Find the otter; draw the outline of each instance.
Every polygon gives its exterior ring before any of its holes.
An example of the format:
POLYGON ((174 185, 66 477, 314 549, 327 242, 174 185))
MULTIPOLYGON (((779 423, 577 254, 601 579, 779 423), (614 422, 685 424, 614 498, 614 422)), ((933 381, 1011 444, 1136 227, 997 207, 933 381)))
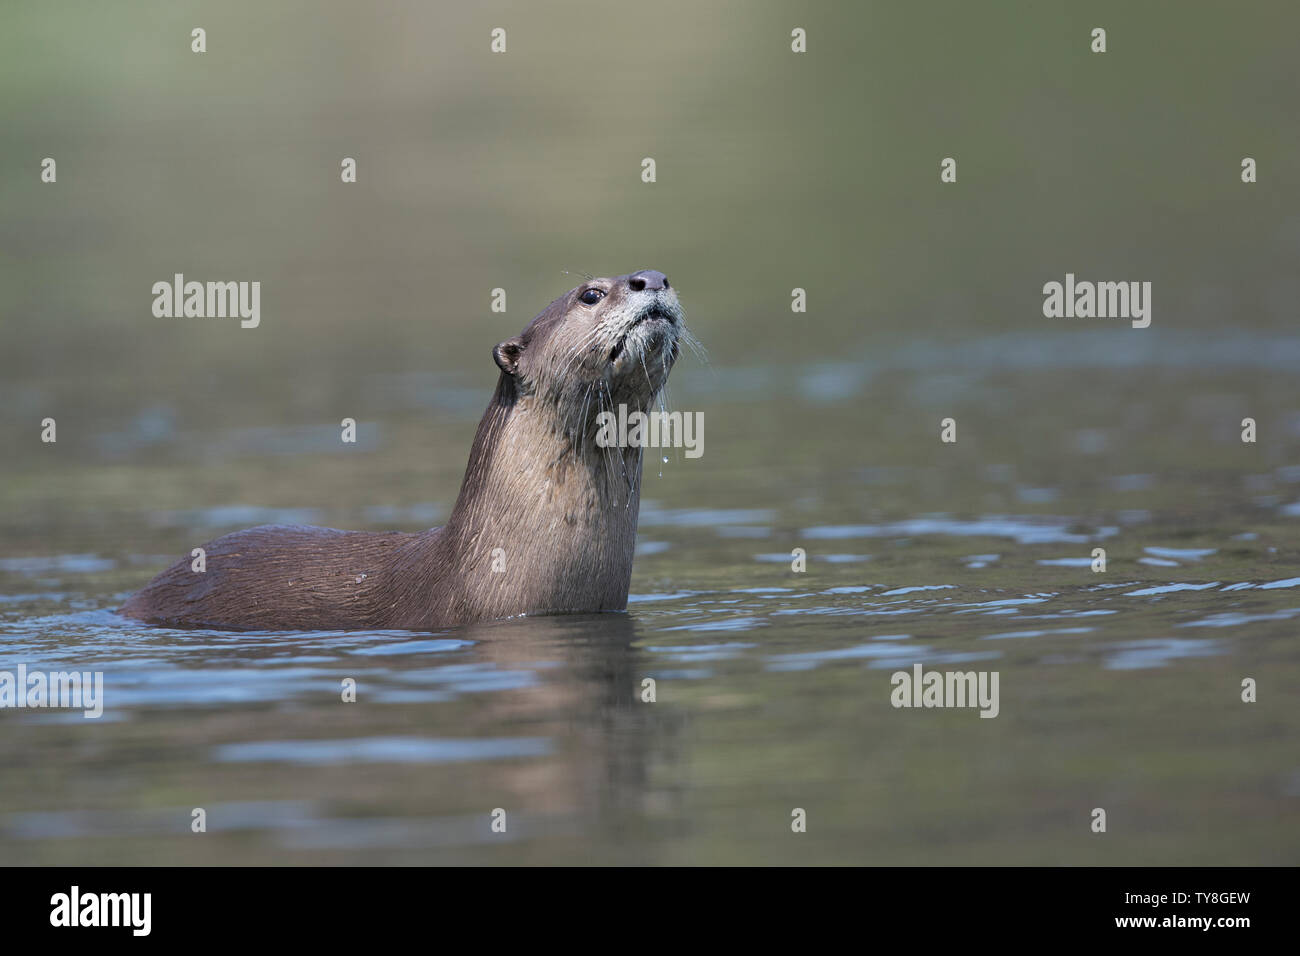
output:
POLYGON ((458 497, 445 526, 416 533, 347 531, 304 526, 268 525, 224 535, 204 545, 206 571, 192 571, 189 555, 162 572, 124 603, 121 614, 150 624, 235 630, 393 629, 428 630, 511 616, 626 610, 640 503, 642 447, 601 447, 596 420, 601 411, 652 411, 684 343, 694 345, 675 291, 661 271, 645 270, 612 278, 591 278, 554 301, 518 335, 497 344, 491 354, 500 371, 496 388, 477 429, 458 497))

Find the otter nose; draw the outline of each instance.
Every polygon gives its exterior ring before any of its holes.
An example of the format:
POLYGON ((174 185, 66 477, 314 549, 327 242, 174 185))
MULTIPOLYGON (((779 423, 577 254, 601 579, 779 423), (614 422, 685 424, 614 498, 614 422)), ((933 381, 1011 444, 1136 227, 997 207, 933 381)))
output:
POLYGON ((656 291, 664 290, 669 288, 669 283, 665 274, 654 270, 643 270, 628 277, 628 286, 633 291, 641 291, 645 290, 656 291))

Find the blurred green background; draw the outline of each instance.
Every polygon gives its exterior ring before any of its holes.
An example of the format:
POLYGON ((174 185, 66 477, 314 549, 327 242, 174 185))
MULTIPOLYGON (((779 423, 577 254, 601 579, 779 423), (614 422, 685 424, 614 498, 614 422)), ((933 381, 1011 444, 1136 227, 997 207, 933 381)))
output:
MULTIPOLYGON (((1071 336, 1110 332, 1109 348, 1159 350, 1161 336, 1209 337, 1295 329, 1300 244, 1297 9, 1292 3, 658 3, 652 13, 639 4, 9 3, 0 37, 0 437, 11 451, 6 470, 42 471, 53 450, 32 445, 40 417, 61 423, 58 456, 82 462, 187 456, 168 427, 204 443, 227 429, 329 423, 349 414, 367 424, 418 411, 428 450, 443 447, 433 411, 475 416, 496 372, 488 351, 575 282, 575 272, 666 271, 718 367, 783 366, 882 354, 902 341, 957 345, 993 333, 1060 336, 1057 352, 1072 349, 1071 336), (1067 273, 1154 282, 1154 345, 1118 324, 1041 317, 1041 284, 1067 273), (262 324, 153 318, 151 284, 183 271, 189 278, 262 281, 262 324), (1243 185, 1239 162, 1249 154, 1259 161, 1260 183, 1243 185), (1089 53, 1089 29, 1107 27, 1109 52, 1089 53), (939 183, 939 160, 958 159, 958 184, 939 183), (489 30, 508 30, 508 53, 489 53, 489 30), (790 289, 808 289, 809 313, 790 312, 790 289), (808 30, 808 53, 790 53, 790 28, 808 30), (339 181, 345 155, 359 160, 359 183, 339 181), (39 182, 40 160, 59 162, 57 185, 39 182), (505 288, 509 313, 489 311, 490 289, 505 288), (206 28, 208 52, 190 52, 190 28, 206 28), (654 156, 658 183, 640 182, 640 159, 654 156)), ((684 363, 674 380, 674 399, 698 404, 696 382, 709 380, 696 365, 684 363)), ((710 440, 743 438, 736 428, 712 428, 710 440)))

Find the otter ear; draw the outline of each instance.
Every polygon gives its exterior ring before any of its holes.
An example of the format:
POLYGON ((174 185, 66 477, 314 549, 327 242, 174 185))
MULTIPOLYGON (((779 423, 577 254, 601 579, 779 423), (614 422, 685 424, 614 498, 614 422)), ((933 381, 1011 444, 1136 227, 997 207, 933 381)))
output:
POLYGON ((493 348, 493 359, 501 370, 507 374, 513 376, 517 373, 519 359, 524 348, 521 338, 517 336, 500 343, 493 348))

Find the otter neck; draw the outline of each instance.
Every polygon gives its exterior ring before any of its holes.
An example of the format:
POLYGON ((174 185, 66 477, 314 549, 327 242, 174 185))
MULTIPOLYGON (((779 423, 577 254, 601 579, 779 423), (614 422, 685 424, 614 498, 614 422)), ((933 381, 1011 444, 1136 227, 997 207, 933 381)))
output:
POLYGON ((458 499, 442 535, 449 548, 442 548, 442 559, 451 561, 464 586, 461 597, 477 615, 492 616, 518 612, 522 604, 531 613, 549 613, 580 609, 620 610, 626 607, 638 519, 642 453, 640 448, 600 447, 595 440, 596 406, 580 422, 559 415, 568 403, 533 394, 517 395, 513 381, 504 376, 479 427, 458 499))

